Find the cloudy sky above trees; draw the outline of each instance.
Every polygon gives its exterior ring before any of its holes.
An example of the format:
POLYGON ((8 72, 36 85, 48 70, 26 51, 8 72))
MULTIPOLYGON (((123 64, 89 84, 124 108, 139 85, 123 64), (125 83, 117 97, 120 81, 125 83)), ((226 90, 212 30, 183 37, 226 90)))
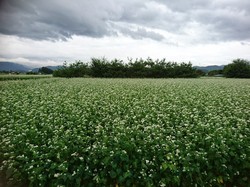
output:
POLYGON ((170 61, 185 62, 191 61, 195 65, 217 65, 230 63, 233 59, 238 58, 250 59, 250 0, 191 0, 187 1, 179 0, 93 0, 52 0, 48 1, 36 0, 0 0, 0 61, 8 61, 22 63, 35 66, 61 64, 65 61, 73 62, 77 60, 89 61, 91 57, 105 57, 109 59, 118 58, 126 61, 128 57, 137 58, 165 58, 170 61))

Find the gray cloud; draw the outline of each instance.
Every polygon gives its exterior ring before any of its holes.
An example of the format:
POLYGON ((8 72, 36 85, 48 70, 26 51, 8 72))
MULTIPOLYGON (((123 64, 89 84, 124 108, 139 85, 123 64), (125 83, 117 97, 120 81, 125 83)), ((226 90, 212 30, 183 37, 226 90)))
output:
POLYGON ((22 0, 18 1, 14 0, 4 0, 1 5, 0 18, 1 25, 0 30, 1 34, 8 34, 35 39, 61 39, 63 40, 69 38, 73 35, 82 35, 94 37, 100 37, 112 34, 107 24, 107 20, 112 19, 112 17, 116 15, 116 10, 112 1, 106 1, 104 2, 96 0, 90 1, 82 1, 78 0, 76 1, 58 0, 54 0, 47 2, 36 0, 22 0))
POLYGON ((194 17, 196 17, 196 20, 201 23, 205 25, 210 25, 213 30, 211 31, 217 33, 218 37, 217 40, 241 40, 250 39, 250 14, 243 9, 241 9, 230 7, 232 8, 219 8, 214 10, 213 12, 208 10, 200 10, 194 11, 194 17))
POLYGON ((22 37, 38 40, 66 40, 74 35, 80 35, 98 38, 99 37, 121 34, 137 39, 149 38, 159 41, 163 40, 164 36, 151 30, 158 29, 176 34, 185 35, 185 31, 190 25, 190 23, 197 22, 202 27, 210 29, 203 37, 204 41, 211 40, 215 41, 250 40, 250 0, 232 0, 228 1, 220 0, 214 0, 210 1, 198 0, 183 1, 179 0, 174 1, 170 0, 108 0, 104 1, 100 0, 94 0, 90 1, 84 0, 76 0, 72 1, 64 0, 52 0, 48 1, 32 0, 2 0, 0 6, 0 34, 15 35, 22 37), (109 23, 121 23, 128 26, 118 27, 114 24, 109 23), (135 30, 129 27, 130 24, 136 25, 135 30))
POLYGON ((120 29, 121 32, 126 35, 130 36, 135 39, 149 38, 151 39, 160 41, 164 39, 164 35, 163 37, 162 35, 152 31, 147 31, 146 29, 142 28, 137 28, 136 30, 132 30, 125 28, 124 29, 120 29))
POLYGON ((110 22, 110 24, 115 31, 119 34, 121 34, 125 36, 128 36, 134 39, 140 39, 147 38, 158 41, 161 41, 166 38, 161 34, 158 33, 151 30, 148 30, 143 27, 139 27, 139 26, 125 24, 122 22, 118 23, 112 22, 110 22))
POLYGON ((189 17, 184 13, 176 11, 171 9, 165 4, 159 2, 153 1, 146 1, 142 4, 143 6, 134 7, 130 8, 125 6, 123 14, 121 18, 122 21, 130 23, 134 23, 154 28, 158 28, 164 30, 173 32, 177 32, 179 29, 185 25, 185 23, 189 21, 189 17))

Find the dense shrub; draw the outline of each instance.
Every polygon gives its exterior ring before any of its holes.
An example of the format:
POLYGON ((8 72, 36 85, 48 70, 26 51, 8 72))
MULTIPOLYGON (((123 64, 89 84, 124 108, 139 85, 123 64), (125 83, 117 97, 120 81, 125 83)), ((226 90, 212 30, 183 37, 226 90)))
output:
POLYGON ((42 74, 53 74, 53 70, 47 67, 41 67, 43 68, 39 68, 38 72, 42 74))
POLYGON ((212 70, 208 72, 208 76, 213 76, 222 75, 223 74, 223 70, 212 70))
POLYGON ((68 65, 67 63, 63 63, 65 64, 60 68, 54 71, 53 74, 54 77, 68 77, 66 78, 75 77, 83 77, 87 75, 90 75, 90 69, 87 64, 84 63, 80 61, 75 61, 77 62, 68 65))
POLYGON ((185 62, 179 64, 175 62, 166 62, 165 59, 153 61, 153 60, 149 58, 145 60, 141 59, 137 59, 135 60, 129 59, 128 65, 122 62, 124 61, 116 59, 109 61, 105 59, 92 58, 91 62, 89 64, 78 61, 75 63, 68 65, 64 65, 61 69, 54 71, 53 75, 56 77, 82 77, 86 76, 106 78, 193 78, 199 76, 199 73, 193 68, 191 63, 183 63, 185 62))
POLYGON ((232 61, 234 62, 230 64, 229 64, 226 66, 225 66, 223 71, 225 76, 225 77, 232 78, 250 78, 250 62, 246 60, 242 59, 237 59, 232 61))

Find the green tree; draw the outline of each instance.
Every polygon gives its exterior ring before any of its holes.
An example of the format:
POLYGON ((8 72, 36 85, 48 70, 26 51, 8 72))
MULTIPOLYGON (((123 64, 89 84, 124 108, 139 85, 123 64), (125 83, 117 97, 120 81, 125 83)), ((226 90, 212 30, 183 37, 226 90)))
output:
POLYGON ((232 78, 250 78, 250 62, 247 60, 241 59, 237 59, 232 61, 234 62, 224 67, 223 72, 225 76, 225 77, 232 78))
POLYGON ((42 74, 52 74, 53 73, 53 69, 52 71, 51 69, 46 67, 43 67, 39 69, 38 72, 42 74))
POLYGON ((90 67, 89 69, 88 64, 86 64, 80 61, 76 61, 76 62, 68 65, 66 61, 63 66, 59 69, 54 71, 53 74, 54 77, 68 77, 66 78, 75 77, 80 77, 89 76, 90 72, 90 67))
POLYGON ((208 76, 215 76, 221 74, 223 74, 223 70, 212 70, 208 72, 208 76))
POLYGON ((207 73, 199 69, 196 69, 196 75, 199 77, 207 75, 205 74, 207 73))
POLYGON ((92 58, 91 61, 91 66, 90 64, 91 71, 91 75, 94 77, 107 77, 107 73, 109 64, 107 60, 104 58, 98 59, 100 58, 92 58))
POLYGON ((125 78, 179 78, 177 77, 183 78, 187 78, 198 77, 198 74, 196 73, 196 69, 193 68, 191 63, 184 63, 179 64, 176 62, 167 62, 165 59, 153 61, 150 57, 145 60, 141 59, 143 58, 132 60, 134 59, 129 59, 129 63, 124 64, 122 60, 115 59, 110 61, 104 58, 101 59, 97 58, 92 58, 90 63, 85 63, 78 61, 69 65, 68 66, 66 62, 59 70, 54 71, 53 76, 58 77, 82 77, 86 76, 106 78, 117 78, 121 77, 125 78))

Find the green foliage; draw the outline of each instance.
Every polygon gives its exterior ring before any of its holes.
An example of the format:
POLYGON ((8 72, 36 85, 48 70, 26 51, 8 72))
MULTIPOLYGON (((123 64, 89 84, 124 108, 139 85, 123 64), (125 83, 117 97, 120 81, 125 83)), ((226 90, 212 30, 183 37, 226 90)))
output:
POLYGON ((43 67, 39 69, 38 72, 42 74, 53 74, 53 70, 50 69, 46 67, 43 67))
POLYGON ((199 77, 207 75, 206 74, 206 72, 202 70, 197 69, 196 72, 196 73, 198 76, 199 77))
POLYGON ((208 72, 208 76, 213 76, 222 75, 223 74, 223 70, 213 70, 208 72))
POLYGON ((28 71, 30 72, 26 72, 26 75, 38 75, 38 72, 28 71))
POLYGON ((104 58, 102 59, 92 58, 90 63, 88 64, 79 61, 68 66, 66 65, 62 68, 54 72, 54 77, 83 77, 87 75, 92 77, 111 78, 193 78, 199 76, 194 68, 192 68, 192 63, 182 63, 178 64, 175 62, 166 62, 165 59, 153 61, 153 60, 149 58, 145 60, 139 59, 134 60, 130 59, 128 64, 124 64, 122 60, 115 59, 110 61, 104 58))
POLYGON ((6 172, 9 181, 12 177, 20 183, 28 179, 29 186, 245 186, 249 185, 250 159, 250 125, 249 121, 250 117, 250 93, 249 80, 245 79, 121 79, 52 79, 17 81, 2 81, 0 85, 1 102, 0 113, 0 156, 1 170, 6 172))
POLYGON ((229 64, 226 66, 225 66, 223 71, 225 76, 229 78, 250 78, 250 62, 246 60, 242 59, 235 59, 237 60, 233 60, 233 63, 229 64))
POLYGON ((54 77, 65 77, 69 78, 74 77, 83 77, 90 74, 89 71, 91 70, 88 67, 88 65, 80 61, 75 61, 77 62, 68 65, 65 61, 64 65, 59 69, 54 71, 53 74, 54 77))

